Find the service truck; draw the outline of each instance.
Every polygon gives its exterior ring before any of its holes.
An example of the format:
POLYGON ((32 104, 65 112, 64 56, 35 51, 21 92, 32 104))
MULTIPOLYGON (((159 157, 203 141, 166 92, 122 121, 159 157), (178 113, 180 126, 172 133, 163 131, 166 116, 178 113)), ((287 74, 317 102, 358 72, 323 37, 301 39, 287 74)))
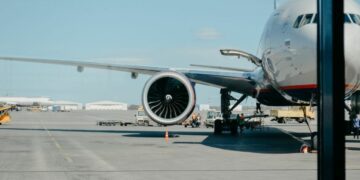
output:
MULTIPOLYGON (((293 108, 285 109, 278 109, 270 110, 270 116, 273 117, 272 121, 276 121, 279 123, 285 123, 290 120, 294 120, 300 123, 302 123, 305 121, 304 116, 304 107, 291 107, 293 108)), ((306 107, 305 109, 306 115, 307 120, 312 120, 315 118, 315 114, 313 109, 310 109, 310 107, 306 107)))
POLYGON ((150 126, 152 125, 151 122, 150 118, 147 116, 142 106, 141 105, 138 109, 136 114, 135 115, 135 124, 141 126, 150 126))
POLYGON ((214 127, 214 124, 215 120, 220 119, 222 119, 222 115, 221 112, 214 109, 209 109, 207 113, 207 115, 205 121, 205 125, 207 128, 212 127, 214 127))

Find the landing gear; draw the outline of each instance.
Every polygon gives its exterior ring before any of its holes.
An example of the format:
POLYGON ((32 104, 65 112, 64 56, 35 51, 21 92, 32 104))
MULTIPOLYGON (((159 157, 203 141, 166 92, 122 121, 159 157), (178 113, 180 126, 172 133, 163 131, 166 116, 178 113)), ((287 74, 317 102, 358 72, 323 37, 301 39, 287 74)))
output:
POLYGON ((360 91, 356 91, 351 97, 351 109, 352 113, 356 114, 354 115, 359 114, 360 110, 360 91))
POLYGON ((221 111, 223 119, 221 121, 220 119, 215 121, 214 126, 214 134, 220 134, 222 133, 224 129, 229 129, 231 134, 233 135, 237 135, 238 131, 239 123, 237 118, 233 119, 230 118, 231 113, 233 109, 241 103, 247 96, 248 95, 244 95, 238 99, 237 99, 230 95, 231 91, 227 89, 222 89, 220 90, 221 98, 221 111), (236 102, 230 109, 230 101, 232 100, 236 100, 236 102))
POLYGON ((350 121, 345 121, 345 132, 348 136, 353 130, 353 125, 354 121, 356 118, 357 114, 359 114, 360 112, 360 91, 356 91, 351 97, 351 101, 350 108, 345 102, 345 108, 348 112, 349 113, 349 117, 350 121))
POLYGON ((311 135, 311 145, 312 149, 317 150, 318 148, 318 137, 317 132, 313 132, 311 135))
POLYGON ((302 106, 301 109, 303 110, 304 118, 303 120, 307 125, 311 135, 311 142, 310 147, 311 145, 310 149, 317 150, 318 146, 318 143, 317 138, 318 140, 317 132, 312 132, 308 119, 306 112, 307 111, 305 106, 302 106))
POLYGON ((238 133, 238 128, 239 124, 237 120, 233 120, 231 121, 230 122, 230 129, 231 135, 237 135, 238 133))

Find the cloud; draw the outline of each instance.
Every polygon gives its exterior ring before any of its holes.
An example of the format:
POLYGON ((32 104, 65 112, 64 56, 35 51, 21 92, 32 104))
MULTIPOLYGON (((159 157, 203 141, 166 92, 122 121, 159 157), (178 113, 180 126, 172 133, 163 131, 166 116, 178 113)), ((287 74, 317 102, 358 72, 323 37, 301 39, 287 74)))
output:
POLYGON ((216 29, 212 28, 203 28, 199 30, 196 34, 196 35, 199 39, 208 40, 212 40, 219 39, 221 35, 216 29))

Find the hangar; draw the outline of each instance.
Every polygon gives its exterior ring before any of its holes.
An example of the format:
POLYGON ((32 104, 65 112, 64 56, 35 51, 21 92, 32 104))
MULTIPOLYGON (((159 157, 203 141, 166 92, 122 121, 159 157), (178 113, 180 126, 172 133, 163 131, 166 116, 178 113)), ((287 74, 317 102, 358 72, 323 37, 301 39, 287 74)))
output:
POLYGON ((125 103, 109 101, 100 101, 96 102, 88 103, 85 105, 85 110, 126 110, 124 111, 128 110, 128 105, 125 103))
POLYGON ((49 110, 56 111, 67 111, 78 110, 82 110, 82 104, 80 103, 68 101, 53 101, 52 104, 52 106, 48 107, 51 109, 49 110))

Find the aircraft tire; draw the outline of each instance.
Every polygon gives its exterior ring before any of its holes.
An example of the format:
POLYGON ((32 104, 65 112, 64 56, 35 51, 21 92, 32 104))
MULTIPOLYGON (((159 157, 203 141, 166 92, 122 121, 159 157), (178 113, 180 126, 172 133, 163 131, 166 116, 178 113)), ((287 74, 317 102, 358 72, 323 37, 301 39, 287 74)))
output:
POLYGON ((216 135, 221 134, 222 134, 222 131, 223 129, 221 120, 215 120, 214 125, 214 134, 218 134, 216 135))
POLYGON ((317 150, 318 148, 318 143, 317 132, 315 132, 311 134, 311 144, 312 142, 311 146, 312 144, 312 149, 317 150))
POLYGON ((351 109, 357 114, 359 114, 360 110, 360 91, 356 91, 351 97, 351 109))
POLYGON ((237 135, 238 133, 238 125, 237 121, 231 121, 230 126, 231 135, 237 135))

